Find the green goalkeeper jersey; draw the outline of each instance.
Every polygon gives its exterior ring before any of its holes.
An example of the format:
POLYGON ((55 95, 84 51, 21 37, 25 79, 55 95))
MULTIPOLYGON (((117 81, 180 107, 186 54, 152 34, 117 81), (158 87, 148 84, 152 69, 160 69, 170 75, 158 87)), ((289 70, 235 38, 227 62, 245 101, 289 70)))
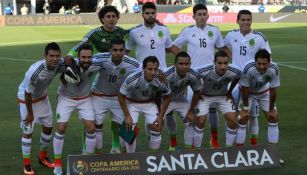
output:
POLYGON ((126 30, 120 27, 116 26, 115 30, 112 32, 105 31, 102 26, 99 27, 94 29, 89 32, 79 43, 70 50, 69 55, 74 56, 72 57, 77 57, 77 53, 79 48, 82 44, 87 43, 91 45, 93 47, 94 53, 103 52, 108 52, 110 47, 110 43, 112 39, 117 39, 115 38, 121 39, 125 39, 125 37, 129 32, 129 30, 126 30))

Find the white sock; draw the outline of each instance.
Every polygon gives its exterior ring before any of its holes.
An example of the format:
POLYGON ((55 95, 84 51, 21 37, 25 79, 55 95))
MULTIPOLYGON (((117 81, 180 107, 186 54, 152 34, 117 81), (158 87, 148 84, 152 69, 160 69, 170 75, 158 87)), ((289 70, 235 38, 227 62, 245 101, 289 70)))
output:
POLYGON ((151 129, 150 134, 149 148, 155 150, 159 148, 161 143, 161 134, 160 132, 152 131, 151 129))
POLYGON ((64 142, 64 135, 60 134, 56 132, 53 139, 53 143, 54 155, 57 156, 57 155, 61 156, 64 142))
POLYGON ((269 143, 278 143, 279 137, 279 133, 278 122, 276 123, 268 123, 268 139, 269 143))
POLYGON ((50 134, 51 135, 47 135, 42 132, 41 133, 40 140, 41 146, 41 150, 47 150, 48 147, 51 141, 51 139, 52 135, 50 134))
POLYGON ((96 135, 96 150, 101 152, 102 151, 103 143, 103 136, 102 129, 95 128, 97 129, 95 129, 96 135))
POLYGON ((250 134, 253 135, 258 135, 259 131, 258 117, 256 116, 251 116, 250 120, 249 125, 250 134))
POLYGON ((85 139, 86 143, 86 153, 91 154, 93 154, 95 152, 96 142, 96 135, 95 133, 91 134, 86 132, 86 141, 85 139))
POLYGON ((136 150, 136 138, 133 143, 131 145, 126 142, 125 141, 125 145, 127 153, 134 153, 136 150))
POLYGON ((22 137, 21 141, 22 153, 24 158, 26 157, 30 157, 31 149, 31 144, 32 140, 30 137, 30 139, 22 137))
POLYGON ((246 137, 246 129, 247 125, 244 125, 238 124, 237 132, 236 141, 237 144, 244 144, 246 137))
POLYGON ((236 139, 236 129, 230 129, 228 126, 226 129, 226 147, 230 146, 234 146, 233 145, 236 139))
POLYGON ((193 141, 195 149, 196 148, 200 148, 202 143, 204 129, 201 129, 196 126, 194 128, 194 137, 193 141))
POLYGON ((194 137, 194 127, 188 122, 189 123, 184 123, 185 128, 184 133, 184 142, 186 146, 190 147, 191 146, 192 148, 194 137))

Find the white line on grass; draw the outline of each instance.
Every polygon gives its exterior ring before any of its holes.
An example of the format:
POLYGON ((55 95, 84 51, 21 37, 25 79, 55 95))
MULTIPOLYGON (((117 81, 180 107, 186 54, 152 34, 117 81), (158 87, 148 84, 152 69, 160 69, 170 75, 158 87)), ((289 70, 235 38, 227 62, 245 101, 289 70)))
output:
POLYGON ((60 42, 73 41, 80 40, 80 38, 71 39, 71 38, 69 39, 57 39, 47 40, 31 41, 20 41, 14 42, 0 43, 0 46, 11 46, 20 45, 35 44, 50 42, 60 42))
POLYGON ((293 66, 281 63, 278 63, 278 65, 284 66, 290 68, 296 69, 300 70, 307 71, 307 69, 306 68, 296 67, 298 66, 293 66))
POLYGON ((290 62, 275 62, 278 64, 290 64, 303 63, 307 63, 307 61, 292 61, 290 62))
POLYGON ((0 60, 15 61, 28 62, 32 62, 37 61, 39 60, 24 59, 18 59, 10 58, 6 58, 0 57, 0 60))

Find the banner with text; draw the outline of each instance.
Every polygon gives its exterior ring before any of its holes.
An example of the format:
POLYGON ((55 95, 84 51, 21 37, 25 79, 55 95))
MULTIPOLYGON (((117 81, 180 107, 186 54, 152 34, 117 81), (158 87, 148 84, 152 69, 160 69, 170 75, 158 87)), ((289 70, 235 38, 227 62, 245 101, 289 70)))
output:
POLYGON ((183 150, 174 152, 142 152, 131 154, 114 154, 92 155, 74 155, 68 156, 67 170, 67 174, 76 175, 84 174, 89 175, 130 175, 169 174, 186 174, 210 172, 216 172, 238 170, 244 170, 265 168, 280 167, 279 159, 276 145, 257 145, 259 146, 254 146, 238 148, 237 147, 214 149, 183 150))
MULTIPOLYGON (((158 13, 156 18, 164 24, 184 24, 191 23, 191 24, 195 22, 193 18, 193 14, 191 13, 158 13)), ((209 18, 207 22, 210 23, 235 23, 237 14, 235 13, 212 13, 214 14, 209 14, 209 18)))

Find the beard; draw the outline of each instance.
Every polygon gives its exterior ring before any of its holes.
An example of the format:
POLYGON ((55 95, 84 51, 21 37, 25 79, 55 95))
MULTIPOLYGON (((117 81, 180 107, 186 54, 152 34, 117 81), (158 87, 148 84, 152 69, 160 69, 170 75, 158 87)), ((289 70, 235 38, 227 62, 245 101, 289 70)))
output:
POLYGON ((80 65, 80 67, 84 70, 86 70, 90 67, 91 63, 89 62, 82 62, 80 65))
POLYGON ((156 21, 156 19, 154 18, 148 18, 150 19, 146 19, 145 22, 145 23, 149 25, 153 25, 156 21))

